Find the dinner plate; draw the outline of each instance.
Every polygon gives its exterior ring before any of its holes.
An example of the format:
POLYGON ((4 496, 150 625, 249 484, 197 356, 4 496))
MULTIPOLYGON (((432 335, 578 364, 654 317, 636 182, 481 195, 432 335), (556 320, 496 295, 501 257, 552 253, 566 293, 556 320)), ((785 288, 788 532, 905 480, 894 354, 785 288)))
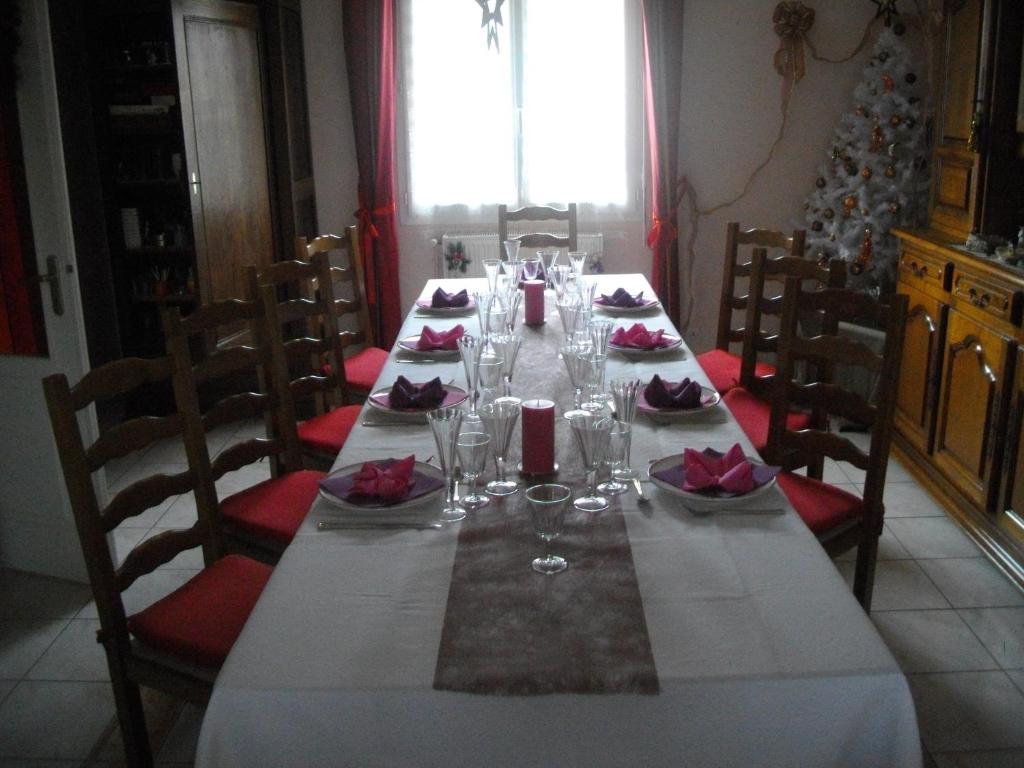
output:
MULTIPOLYGON (((433 408, 415 408, 401 409, 393 408, 388 404, 389 396, 392 387, 388 386, 377 390, 371 394, 367 401, 370 406, 386 413, 400 415, 424 415, 433 408)), ((456 406, 468 399, 468 393, 459 387, 450 385, 443 385, 446 394, 443 402, 436 408, 456 406)), ((427 382, 413 382, 419 386, 427 382)))
POLYGON ((658 307, 660 303, 659 299, 644 299, 642 305, 631 307, 618 307, 605 304, 596 298, 591 305, 595 308, 614 315, 640 313, 658 307))
MULTIPOLYGON (((718 507, 734 508, 738 511, 750 501, 763 495, 777 484, 774 476, 768 481, 745 494, 737 495, 722 491, 706 494, 687 491, 655 476, 655 473, 670 469, 683 462, 683 454, 674 454, 658 460, 648 468, 649 478, 654 485, 682 501, 685 506, 693 509, 711 511, 718 507)), ((756 467, 768 467, 762 462, 748 457, 748 461, 756 467)))
POLYGON ((431 307, 431 298, 420 299, 415 302, 417 308, 420 313, 424 313, 441 316, 461 316, 471 314, 476 308, 476 303, 474 298, 470 297, 466 305, 454 307, 431 307))
POLYGON ((433 358, 460 358, 460 352, 458 348, 451 350, 439 349, 427 350, 421 350, 416 346, 421 336, 417 334, 403 338, 398 341, 398 346, 405 352, 416 355, 433 358))
POLYGON ((648 356, 660 354, 677 349, 681 346, 682 342, 681 337, 665 333, 662 338, 670 341, 669 344, 649 349, 642 349, 634 347, 624 346, 617 345, 613 343, 609 343, 609 349, 623 354, 632 355, 641 355, 648 356))
POLYGON ((638 393, 637 410, 649 416, 658 420, 686 419, 695 415, 707 412, 717 406, 721 399, 721 395, 713 388, 702 386, 701 391, 700 405, 690 408, 661 408, 650 405, 647 401, 643 389, 638 393))
MULTIPOLYGON (((420 496, 388 505, 369 505, 352 503, 321 488, 318 489, 319 497, 329 504, 347 512, 376 517, 390 516, 394 513, 415 510, 422 513, 419 507, 425 503, 435 498, 444 491, 444 476, 440 469, 428 463, 416 461, 414 465, 414 471, 440 483, 439 487, 420 496)), ((363 462, 341 468, 330 473, 327 477, 336 477, 354 474, 362 468, 363 462)))

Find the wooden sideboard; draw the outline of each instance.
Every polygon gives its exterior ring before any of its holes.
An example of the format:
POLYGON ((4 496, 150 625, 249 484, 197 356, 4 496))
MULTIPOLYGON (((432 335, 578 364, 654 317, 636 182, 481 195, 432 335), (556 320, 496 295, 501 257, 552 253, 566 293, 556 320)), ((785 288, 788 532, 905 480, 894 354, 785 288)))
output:
POLYGON ((908 296, 909 314, 896 410, 896 445, 920 480, 940 498, 973 537, 1011 577, 1024 587, 1024 451, 1019 450, 1024 432, 1024 271, 962 250, 934 231, 918 232, 896 230, 901 242, 897 291, 908 296))

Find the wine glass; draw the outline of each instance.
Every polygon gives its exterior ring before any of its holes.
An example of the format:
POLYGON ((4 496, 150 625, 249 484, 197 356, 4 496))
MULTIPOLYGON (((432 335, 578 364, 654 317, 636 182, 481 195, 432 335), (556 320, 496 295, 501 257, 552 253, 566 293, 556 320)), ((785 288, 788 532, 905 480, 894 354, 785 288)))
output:
POLYGON ((512 435, 521 412, 522 401, 518 398, 508 396, 498 398, 480 408, 480 416, 485 429, 491 438, 491 447, 496 469, 496 479, 487 484, 486 493, 495 496, 505 496, 516 492, 518 488, 517 482, 506 478, 505 462, 512 435))
POLYGON ((510 334, 494 334, 489 337, 489 342, 497 354, 501 356, 505 362, 503 372, 507 391, 510 391, 513 371, 519 351, 524 339, 522 335, 510 334))
POLYGON ((444 522, 451 523, 464 519, 466 515, 465 509, 458 505, 455 499, 455 486, 454 469, 456 454, 456 444, 462 422, 463 412, 456 406, 431 410, 427 416, 434 438, 445 483, 445 499, 440 518, 444 522))
POLYGON ((610 479, 596 486, 598 491, 612 495, 617 495, 626 491, 629 487, 616 476, 616 471, 621 469, 628 456, 631 439, 631 424, 623 421, 613 421, 609 433, 608 449, 606 459, 606 463, 610 470, 610 479))
MULTIPOLYGON (((642 385, 639 379, 631 380, 613 379, 609 386, 613 404, 614 415, 617 420, 630 424, 634 422, 639 391, 642 385)), ((635 478, 637 474, 630 466, 630 447, 628 444, 622 465, 613 471, 615 479, 624 480, 635 478)))
POLYGON ((483 339, 465 333, 457 342, 467 379, 467 388, 470 393, 470 418, 476 420, 476 405, 478 394, 478 384, 479 370, 478 365, 485 345, 483 339))
POLYGON ((485 314, 485 325, 482 331, 486 334, 505 332, 508 324, 509 313, 508 308, 504 306, 499 296, 493 296, 485 314))
POLYGON ((561 348, 561 356, 567 370, 571 384, 574 390, 573 408, 580 409, 583 399, 583 391, 586 384, 587 370, 589 363, 587 359, 587 354, 592 349, 588 346, 573 344, 567 344, 561 348))
POLYGON ((581 277, 584 273, 584 269, 588 254, 586 251, 569 251, 568 255, 574 274, 581 277))
POLYGON ((464 481, 468 485, 469 495, 462 497, 461 503, 471 511, 490 504, 490 499, 485 495, 478 493, 476 487, 477 480, 482 473, 486 463, 487 450, 490 443, 490 436, 483 432, 464 432, 457 437, 456 447, 464 481))
POLYGON ((504 246, 508 262, 515 262, 518 260, 518 256, 520 245, 520 241, 517 239, 509 239, 504 241, 504 246))
POLYGON ((488 341, 477 362, 477 384, 483 402, 491 401, 504 393, 501 388, 505 366, 504 359, 488 341))
POLYGON ((606 456, 612 419, 595 412, 583 410, 574 410, 566 413, 565 417, 569 422, 573 435, 582 458, 586 475, 586 490, 584 495, 574 500, 574 506, 582 511, 595 512, 606 510, 609 505, 607 498, 599 495, 596 486, 596 472, 606 456))
POLYGON ((513 284, 505 295, 499 295, 499 300, 502 304, 506 312, 506 320, 505 327, 498 329, 492 329, 492 333, 499 333, 506 332, 510 334, 514 332, 516 322, 518 318, 518 312, 523 296, 523 292, 516 287, 517 284, 513 284))
POLYGON ((568 265, 553 265, 548 270, 548 276, 556 295, 556 300, 561 301, 565 292, 569 274, 571 273, 572 268, 568 265))
POLYGON ((584 357, 586 365, 584 372, 584 383, 588 400, 595 402, 607 402, 608 398, 604 391, 604 383, 607 360, 607 354, 601 354, 596 347, 591 346, 584 357))
POLYGON ((493 294, 496 291, 497 277, 501 268, 502 262, 500 258, 489 258, 483 260, 482 264, 485 272, 489 292, 493 294))
POLYGON ((543 266, 543 262, 539 252, 535 255, 529 256, 525 256, 522 260, 523 269, 521 278, 525 281, 532 281, 539 278, 543 266))
POLYGON ((602 354, 607 354, 609 341, 614 325, 613 321, 605 319, 591 319, 588 324, 587 328, 595 350, 602 354))
POLYGON ((481 335, 486 333, 487 316, 491 306, 495 302, 496 292, 474 292, 473 295, 476 305, 481 335))
MULTIPOLYGON (((525 493, 530 509, 534 529, 539 538, 544 541, 546 550, 552 541, 562 533, 567 504, 572 492, 569 487, 557 484, 544 484, 530 487, 525 493)), ((547 575, 551 575, 564 571, 568 566, 568 562, 563 557, 549 553, 534 559, 531 564, 534 571, 547 575)))

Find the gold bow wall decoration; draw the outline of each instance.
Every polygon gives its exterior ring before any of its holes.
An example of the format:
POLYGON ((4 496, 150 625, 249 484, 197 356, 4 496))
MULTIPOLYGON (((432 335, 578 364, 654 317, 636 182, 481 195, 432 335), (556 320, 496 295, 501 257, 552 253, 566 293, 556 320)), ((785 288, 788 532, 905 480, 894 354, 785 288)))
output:
POLYGON ((802 79, 805 73, 804 38, 813 25, 816 11, 805 6, 801 2, 787 0, 776 5, 773 15, 774 32, 780 37, 780 46, 774 57, 774 66, 779 74, 795 83, 802 79))

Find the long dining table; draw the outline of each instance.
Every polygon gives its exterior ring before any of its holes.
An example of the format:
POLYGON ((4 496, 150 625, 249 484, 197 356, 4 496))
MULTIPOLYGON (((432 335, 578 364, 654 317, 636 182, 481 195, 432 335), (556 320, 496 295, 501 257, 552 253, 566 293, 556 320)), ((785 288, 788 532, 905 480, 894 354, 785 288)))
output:
MULTIPOLYGON (((568 557, 569 570, 549 577, 531 571, 530 560, 541 553, 521 491, 440 529, 318 530, 316 522, 337 512, 319 498, 278 565, 216 681, 201 729, 196 766, 586 766, 921 766, 921 751, 914 707, 905 678, 845 581, 777 487, 724 512, 691 512, 678 498, 645 482, 646 504, 633 491, 614 497, 608 512, 570 515, 552 550, 568 557)), ((723 404, 689 419, 659 424, 638 413, 633 427, 631 464, 645 476, 649 460, 695 448, 752 447, 723 404)), ((544 325, 518 328, 525 338, 512 382, 514 396, 556 399, 559 413, 572 406, 563 363, 556 357, 562 330, 549 290, 544 325)), ((422 459, 437 453, 428 424, 382 422, 366 407, 334 467, 413 454, 422 459)), ((687 345, 659 355, 608 355, 606 379, 706 378, 687 345)), ((461 360, 415 364, 394 350, 377 386, 389 386, 399 374, 420 382, 437 376, 467 386, 461 360)), ((399 338, 462 324, 468 333, 479 334, 478 317, 429 317, 413 306, 399 338)), ((563 419, 556 426, 560 480, 580 489, 583 470, 563 419)), ((654 292, 640 274, 601 274, 598 291, 654 292)), ((616 327, 636 322, 677 333, 665 313, 659 308, 614 318, 616 327)), ((483 290, 483 280, 430 280, 421 295, 428 298, 436 288, 483 290)), ((510 467, 520 458, 520 429, 511 440, 510 467)))

